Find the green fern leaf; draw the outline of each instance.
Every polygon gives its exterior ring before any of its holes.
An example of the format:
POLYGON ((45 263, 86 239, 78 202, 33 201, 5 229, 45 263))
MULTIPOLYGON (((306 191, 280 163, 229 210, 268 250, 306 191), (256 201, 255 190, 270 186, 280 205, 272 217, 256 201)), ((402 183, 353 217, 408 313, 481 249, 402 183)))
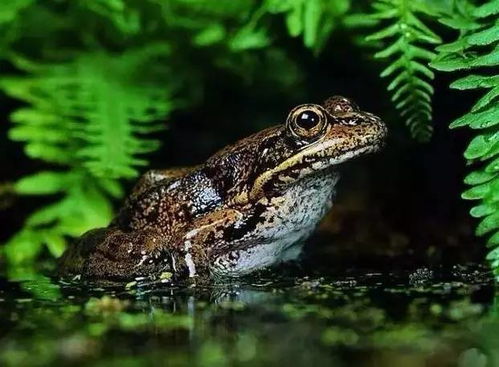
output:
POLYGON ((20 179, 13 188, 20 195, 57 195, 52 203, 35 211, 28 217, 22 230, 8 241, 4 249, 8 259, 14 263, 33 260, 45 247, 54 256, 59 256, 66 245, 67 238, 77 236, 90 229, 107 225, 112 216, 111 198, 123 195, 118 179, 137 176, 137 167, 147 162, 141 156, 157 148, 158 143, 144 135, 162 128, 161 124, 154 122, 165 118, 173 107, 170 88, 162 80, 166 79, 165 69, 156 67, 158 57, 168 56, 168 50, 160 45, 130 51, 119 56, 100 52, 80 54, 67 62, 48 65, 34 63, 16 57, 12 59, 18 68, 26 72, 26 76, 0 79, 0 88, 10 96, 24 101, 29 106, 20 108, 11 115, 12 126, 8 136, 13 140, 25 143, 25 151, 29 157, 60 166, 59 171, 42 171, 20 179), (147 70, 138 76, 136 70, 147 70))
POLYGON ((479 200, 479 204, 470 210, 471 215, 481 219, 476 230, 477 235, 490 235, 487 245, 493 249, 487 256, 497 276, 499 276, 499 102, 499 74, 497 74, 497 65, 499 65, 499 39, 498 28, 499 24, 493 16, 499 12, 499 0, 490 0, 483 5, 471 11, 468 3, 466 12, 456 13, 454 18, 468 19, 470 13, 474 15, 471 21, 475 26, 463 30, 459 40, 451 44, 438 47, 439 55, 431 65, 437 69, 445 71, 468 70, 471 74, 457 80, 451 84, 452 88, 463 90, 476 89, 485 89, 486 93, 471 107, 471 111, 453 122, 449 127, 453 128, 467 126, 475 130, 479 133, 472 139, 464 153, 465 158, 471 163, 475 163, 477 169, 465 178, 465 183, 472 186, 462 194, 463 199, 474 200, 479 200))
POLYGON ((144 132, 154 131, 162 127, 154 122, 167 115, 173 108, 168 88, 156 82, 152 75, 136 75, 134 70, 159 55, 166 54, 167 50, 162 47, 143 49, 118 57, 102 53, 82 54, 70 63, 27 67, 33 77, 5 79, 0 83, 8 94, 31 103, 32 107, 19 110, 12 115, 12 121, 18 125, 9 132, 10 139, 27 142, 26 149, 28 156, 50 162, 66 164, 75 161, 80 161, 97 176, 112 178, 133 177, 137 174, 136 167, 147 163, 137 156, 157 149, 158 142, 146 139, 140 135, 144 132))
POLYGON ((391 100, 400 112, 413 137, 421 141, 426 141, 430 139, 432 132, 431 120, 432 116, 431 98, 433 94, 433 88, 427 81, 434 78, 434 74, 426 64, 435 58, 436 54, 424 48, 424 45, 433 45, 441 42, 440 38, 417 17, 429 8, 421 5, 419 1, 401 0, 377 0, 373 5, 374 12, 365 16, 374 21, 378 21, 378 25, 385 27, 364 38, 367 43, 382 42, 383 49, 375 53, 374 57, 385 61, 389 65, 381 72, 380 77, 392 79, 387 88, 392 94, 391 100))
POLYGON ((21 11, 31 5, 35 0, 10 0, 8 1, 4 1, 0 2, 0 25, 10 22, 16 18, 21 11))
POLYGON ((94 0, 90 1, 86 0, 77 0, 79 7, 86 8, 108 20, 123 34, 128 35, 132 35, 138 33, 141 29, 141 23, 140 14, 138 10, 127 4, 126 0, 94 0))
POLYGON ((302 37, 305 46, 313 50, 317 53, 321 50, 332 32, 339 24, 341 19, 346 13, 350 6, 350 0, 265 0, 263 7, 266 11, 273 14, 282 13, 285 15, 285 20, 288 32, 292 37, 302 37))

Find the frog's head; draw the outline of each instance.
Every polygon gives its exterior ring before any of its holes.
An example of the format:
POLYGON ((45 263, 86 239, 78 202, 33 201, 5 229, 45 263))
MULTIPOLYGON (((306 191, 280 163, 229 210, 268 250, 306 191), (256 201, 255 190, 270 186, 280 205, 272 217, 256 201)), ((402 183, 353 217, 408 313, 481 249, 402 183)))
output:
POLYGON ((361 111, 355 103, 345 97, 335 96, 326 100, 323 105, 313 104, 303 104, 292 109, 289 113, 285 124, 269 128, 249 137, 222 151, 214 157, 218 167, 222 165, 230 167, 232 179, 230 185, 234 202, 246 202, 255 200, 267 193, 285 190, 287 186, 305 177, 318 174, 353 158, 380 150, 384 144, 387 133, 386 125, 377 117, 370 113, 361 111))
POLYGON ((255 171, 259 174, 255 177, 250 193, 250 197, 257 197, 263 192, 281 188, 307 176, 311 175, 340 164, 353 158, 380 150, 384 144, 387 133, 386 125, 376 116, 370 113, 361 111, 354 102, 344 97, 335 96, 326 100, 323 105, 311 104, 300 105, 291 110, 287 118, 285 125, 281 127, 281 138, 277 141, 270 133, 267 139, 263 139, 260 149, 259 164, 255 171))

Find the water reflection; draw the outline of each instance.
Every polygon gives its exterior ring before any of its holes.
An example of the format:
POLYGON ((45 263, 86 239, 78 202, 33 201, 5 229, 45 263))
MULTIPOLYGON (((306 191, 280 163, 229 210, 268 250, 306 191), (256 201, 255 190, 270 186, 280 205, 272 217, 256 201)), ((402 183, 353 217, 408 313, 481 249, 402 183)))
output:
POLYGON ((195 286, 191 285, 137 284, 130 286, 56 282, 37 273, 24 280, 0 278, 0 316, 2 320, 0 335, 0 365, 26 366, 59 365, 197 365, 204 366, 288 364, 294 366, 306 365, 365 366, 493 366, 498 362, 499 340, 499 322, 494 305, 494 287, 488 270, 480 266, 462 266, 446 270, 424 269, 409 273, 402 272, 387 274, 357 271, 324 278, 269 271, 250 279, 195 286))

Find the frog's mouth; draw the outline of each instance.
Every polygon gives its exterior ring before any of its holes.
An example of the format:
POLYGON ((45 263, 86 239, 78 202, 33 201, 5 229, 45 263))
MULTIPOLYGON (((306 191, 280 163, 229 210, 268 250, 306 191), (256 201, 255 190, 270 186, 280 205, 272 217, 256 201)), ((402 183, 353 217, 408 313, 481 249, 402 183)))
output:
POLYGON ((289 185, 303 178, 334 167, 356 157, 376 152, 382 148, 383 144, 376 140, 376 142, 369 141, 362 145, 354 148, 341 150, 337 148, 338 144, 333 141, 326 143, 318 143, 305 149, 296 155, 284 161, 274 169, 266 172, 257 178, 249 194, 249 199, 255 199, 263 195, 263 193, 273 189, 280 189, 289 185))
POLYGON ((379 151, 384 145, 387 131, 385 126, 382 122, 380 121, 370 125, 371 130, 367 133, 364 129, 355 133, 351 127, 341 126, 342 130, 332 131, 330 137, 313 143, 282 162, 273 169, 265 172, 256 179, 249 193, 249 199, 255 199, 263 195, 264 192, 285 187, 305 177, 335 166, 355 158, 379 151))

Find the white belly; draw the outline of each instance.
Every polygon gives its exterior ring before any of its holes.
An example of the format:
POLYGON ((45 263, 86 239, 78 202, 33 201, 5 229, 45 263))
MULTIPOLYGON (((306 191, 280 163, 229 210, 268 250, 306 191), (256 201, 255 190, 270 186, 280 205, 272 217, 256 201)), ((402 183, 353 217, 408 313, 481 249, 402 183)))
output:
POLYGON ((284 195, 265 202, 268 208, 262 215, 266 220, 259 224, 255 230, 249 233, 233 244, 235 250, 231 251, 215 260, 213 270, 215 274, 221 274, 233 276, 239 276, 281 262, 296 259, 299 255, 304 242, 312 233, 319 222, 331 207, 336 183, 339 178, 338 174, 329 173, 317 178, 302 180, 287 190, 284 195))

